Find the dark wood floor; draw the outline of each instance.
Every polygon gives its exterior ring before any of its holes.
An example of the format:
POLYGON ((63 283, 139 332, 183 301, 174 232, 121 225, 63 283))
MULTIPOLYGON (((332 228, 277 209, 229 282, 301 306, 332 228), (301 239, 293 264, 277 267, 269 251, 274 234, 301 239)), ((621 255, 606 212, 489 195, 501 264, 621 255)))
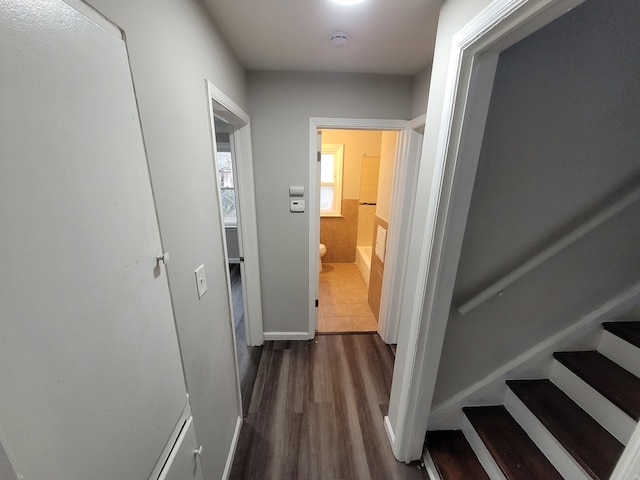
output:
POLYGON ((350 334, 344 335, 322 335, 311 341, 265 342, 249 411, 243 424, 230 479, 328 479, 332 480, 381 479, 427 479, 424 469, 417 464, 408 465, 395 461, 383 425, 383 418, 387 410, 393 365, 393 355, 377 334, 350 334))
POLYGON ((233 306, 236 342, 236 350, 237 352, 243 411, 244 416, 248 413, 252 393, 257 374, 258 367, 262 350, 262 347, 251 347, 247 345, 246 338, 244 316, 244 308, 242 290, 242 282, 239 265, 233 263, 230 267, 232 298, 233 306))

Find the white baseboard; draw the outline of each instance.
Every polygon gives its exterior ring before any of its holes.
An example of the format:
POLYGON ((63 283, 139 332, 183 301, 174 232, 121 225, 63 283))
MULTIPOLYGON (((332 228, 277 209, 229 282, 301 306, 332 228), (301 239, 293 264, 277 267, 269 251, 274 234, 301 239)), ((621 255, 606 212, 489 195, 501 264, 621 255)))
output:
POLYGON ((395 434, 389 418, 390 417, 386 416, 384 418, 384 424, 385 430, 391 446, 394 447, 395 443, 395 434))
POLYGON ((225 467, 222 478, 224 480, 228 480, 230 476, 231 471, 236 450, 239 439, 242 423, 243 421, 242 416, 238 416, 235 429, 225 467))
POLYGON ((309 333, 305 331, 306 332, 267 332, 265 331, 263 335, 265 341, 300 340, 309 340, 309 333))
POLYGON ((429 417, 428 430, 460 429, 463 421, 462 407, 502 403, 506 391, 505 380, 517 378, 547 378, 553 363, 551 354, 555 351, 585 349, 597 349, 601 334, 600 324, 606 321, 610 321, 640 303, 640 282, 633 286, 584 316, 568 327, 549 337, 492 372, 488 376, 466 388, 433 408, 429 417))
POLYGON ((433 460, 427 448, 424 452, 422 458, 425 469, 430 480, 442 480, 438 473, 437 469, 433 460))

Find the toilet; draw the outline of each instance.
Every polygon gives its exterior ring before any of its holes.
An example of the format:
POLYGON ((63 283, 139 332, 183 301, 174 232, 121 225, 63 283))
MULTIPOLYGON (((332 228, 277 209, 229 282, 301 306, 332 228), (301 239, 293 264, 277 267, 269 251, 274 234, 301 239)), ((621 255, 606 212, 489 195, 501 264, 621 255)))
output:
POLYGON ((320 258, 319 265, 319 271, 322 272, 322 258, 326 253, 326 247, 324 244, 320 243, 319 248, 319 254, 320 258))

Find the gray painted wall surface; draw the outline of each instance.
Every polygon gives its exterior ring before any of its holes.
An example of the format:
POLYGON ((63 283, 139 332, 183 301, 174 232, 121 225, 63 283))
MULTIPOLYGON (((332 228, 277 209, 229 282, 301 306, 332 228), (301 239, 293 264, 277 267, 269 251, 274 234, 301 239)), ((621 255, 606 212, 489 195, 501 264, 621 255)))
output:
MULTIPOLYGON (((501 54, 493 94, 454 293, 454 307, 540 249, 539 244, 567 229, 569 222, 640 176, 640 144, 637 139, 640 122, 640 64, 635 60, 640 47, 640 10, 633 0, 591 1, 586 3, 501 54)), ((490 300, 463 317, 452 307, 434 399, 435 406, 534 345, 562 329, 639 280, 637 266, 640 261, 640 204, 630 207, 505 290, 504 295, 490 300)))
POLYGON ((177 2, 170 0, 89 0, 93 5, 125 31, 147 150, 150 170, 164 248, 171 254, 171 261, 167 268, 187 383, 193 409, 197 439, 204 447, 202 457, 203 474, 207 478, 221 478, 239 412, 238 408, 229 303, 227 292, 222 237, 224 231, 219 217, 205 86, 205 77, 246 109, 245 73, 211 19, 202 2, 195 0, 177 2), (206 294, 198 301, 194 271, 201 264, 205 264, 208 286, 206 294))
POLYGON ((308 200, 309 184, 309 117, 331 117, 385 119, 408 119, 411 109, 411 77, 337 74, 309 74, 286 72, 249 72, 249 104, 252 121, 252 133, 262 288, 264 332, 302 332, 308 330, 309 286, 309 211, 296 215, 289 212, 288 185, 305 185, 305 199, 308 200))
POLYGON ((432 61, 427 66, 415 75, 412 82, 413 93, 412 94, 412 103, 411 118, 415 118, 426 113, 427 107, 427 103, 432 71, 432 61))

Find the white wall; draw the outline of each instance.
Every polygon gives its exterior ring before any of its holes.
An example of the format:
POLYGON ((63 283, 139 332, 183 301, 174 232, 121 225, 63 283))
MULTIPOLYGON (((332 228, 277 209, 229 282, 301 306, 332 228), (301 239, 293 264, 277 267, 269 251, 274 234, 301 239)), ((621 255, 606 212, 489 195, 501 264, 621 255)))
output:
POLYGON ((246 109, 245 73, 200 1, 144 0, 90 0, 89 2, 125 31, 147 150, 150 170, 164 248, 171 254, 171 261, 167 268, 186 375, 187 387, 191 397, 198 440, 204 447, 202 458, 204 477, 221 478, 239 412, 237 398, 229 304, 226 285, 222 237, 224 231, 219 217, 205 87, 205 77, 246 109), (205 265, 208 283, 208 292, 198 301, 193 271, 201 264, 205 265))
POLYGON ((265 332, 308 332, 309 288, 309 212, 294 214, 289 212, 288 185, 305 185, 308 193, 309 163, 309 117, 341 117, 393 119, 406 119, 410 116, 411 96, 411 77, 335 74, 309 74, 286 72, 250 72, 249 77, 249 104, 252 121, 252 131, 262 286, 264 328, 265 332))
MULTIPOLYGON (((542 247, 554 234, 568 229, 575 218, 640 175, 640 143, 636 140, 640 121, 640 96, 637 87, 640 76, 640 63, 631 60, 640 47, 639 12, 636 2, 591 0, 501 54, 490 109, 454 293, 454 307, 542 247)), ((640 261, 640 205, 634 205, 508 288, 501 297, 494 298, 464 316, 451 309, 434 399, 434 406, 482 378, 495 369, 638 281, 637 265, 640 261)))
POLYGON ((391 202, 394 172, 398 135, 398 131, 383 131, 381 143, 380 165, 377 200, 376 214, 388 222, 390 221, 391 202))

